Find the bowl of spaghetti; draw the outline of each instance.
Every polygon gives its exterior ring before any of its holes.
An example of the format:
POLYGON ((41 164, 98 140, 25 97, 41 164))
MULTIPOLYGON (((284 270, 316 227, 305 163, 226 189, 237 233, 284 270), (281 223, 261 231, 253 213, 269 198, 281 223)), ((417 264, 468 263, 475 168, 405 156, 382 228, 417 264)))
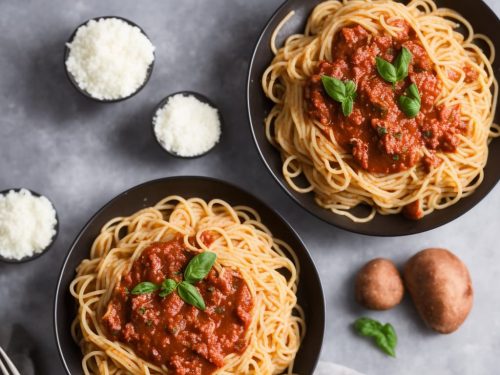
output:
POLYGON ((125 371, 134 374, 210 374, 259 373, 264 374, 313 373, 321 350, 325 321, 325 305, 320 280, 312 260, 297 234, 277 213, 252 195, 230 184, 207 177, 171 177, 142 184, 121 194, 101 209, 85 226, 74 242, 61 270, 55 301, 55 333, 61 359, 68 374, 95 374, 125 371))
POLYGON ((484 2, 416 0, 402 3, 390 0, 303 1, 288 0, 274 15, 264 29, 257 43, 250 67, 247 88, 247 104, 253 135, 261 156, 271 173, 292 198, 304 208, 320 218, 341 228, 363 234, 389 236, 413 234, 432 229, 451 221, 471 209, 495 186, 500 177, 500 171, 493 163, 500 155, 500 130, 497 109, 499 62, 495 57, 495 48, 500 42, 496 30, 500 24, 498 19, 484 2))

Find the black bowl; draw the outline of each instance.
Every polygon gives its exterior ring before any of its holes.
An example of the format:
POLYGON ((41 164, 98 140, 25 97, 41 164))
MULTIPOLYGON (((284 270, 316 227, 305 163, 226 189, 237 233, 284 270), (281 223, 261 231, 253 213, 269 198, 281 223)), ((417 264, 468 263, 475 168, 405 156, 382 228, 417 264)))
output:
MULTIPOLYGON (((59 229, 59 220, 57 212, 54 205, 50 199, 45 196, 51 203, 54 208, 56 212, 56 218, 55 233, 47 247, 40 252, 35 254, 32 256, 25 257, 21 259, 16 259, 6 258, 0 255, 0 262, 16 264, 17 263, 22 263, 30 261, 36 259, 41 256, 48 252, 48 251, 52 246, 56 240, 58 235, 59 229)), ((0 191, 0 195, 5 195, 11 191, 19 192, 22 188, 15 188, 11 189, 0 191)), ((30 191, 32 195, 37 197, 41 197, 42 195, 38 193, 28 189, 24 188, 24 190, 30 191)))
MULTIPOLYGON (((131 98, 137 94, 145 87, 149 80, 151 76, 154 67, 155 57, 149 66, 144 82, 134 92, 127 96, 115 99, 99 99, 93 96, 85 90, 81 88, 76 80, 72 74, 67 70, 66 62, 69 56, 70 50, 67 44, 72 42, 79 28, 85 25, 90 21, 93 20, 97 21, 101 19, 109 19, 114 18, 119 19, 123 21, 132 26, 136 27, 145 35, 147 39, 151 41, 151 40, 142 28, 133 22, 125 18, 116 16, 103 16, 89 19, 81 24, 74 30, 69 39, 65 45, 64 54, 64 66, 67 78, 75 89, 80 93, 86 97, 94 101, 102 103, 113 103, 122 101, 131 98)), ((154 58, 155 56, 155 52, 153 52, 154 58)))
MULTIPOLYGON (((438 210, 418 221, 407 220, 401 215, 390 215, 386 216, 377 214, 373 220, 367 223, 356 223, 347 218, 320 207, 315 203, 313 193, 301 194, 291 189, 283 177, 282 170, 282 163, 279 151, 270 144, 265 137, 264 120, 272 107, 272 102, 266 98, 261 86, 261 77, 274 56, 270 48, 270 39, 273 31, 284 17, 291 11, 295 11, 295 15, 282 27, 277 43, 282 43, 285 37, 295 33, 303 33, 307 18, 313 9, 322 0, 287 0, 273 15, 263 30, 257 42, 249 68, 247 86, 247 107, 253 136, 261 157, 271 174, 292 199, 306 210, 323 220, 340 228, 356 233, 380 236, 398 236, 419 233, 441 226, 457 218, 472 208, 491 191, 500 178, 500 170, 494 162, 500 159, 500 140, 495 138, 489 147, 489 161, 484 170, 485 174, 484 181, 471 196, 461 199, 457 204, 442 210, 438 210)), ((489 36, 498 50, 500 46, 499 19, 483 1, 455 0, 436 0, 438 6, 453 9, 466 16, 473 26, 475 31, 489 36)), ((366 215, 370 210, 366 207, 358 206, 350 211, 359 215, 366 215)), ((498 57, 493 64, 496 78, 500 80, 500 60, 498 57)), ((497 105, 496 122, 500 121, 500 101, 497 105)), ((304 177, 300 182, 307 184, 304 177)))
POLYGON ((216 146, 220 144, 222 139, 223 134, 224 124, 223 118, 220 109, 211 100, 202 94, 192 91, 181 91, 170 94, 160 101, 160 102, 155 108, 152 117, 151 123, 153 136, 160 147, 164 151, 170 155, 177 158, 182 159, 195 159, 204 156, 213 150, 216 146), (160 141, 156 135, 154 128, 154 120, 158 111, 165 106, 170 98, 179 94, 186 96, 193 96, 201 102, 207 104, 213 108, 217 110, 221 128, 220 136, 218 141, 213 147, 202 153, 197 155, 191 156, 182 156, 175 153, 167 149, 160 141))
POLYGON ((69 286, 75 275, 75 269, 83 259, 88 258, 91 246, 103 225, 109 220, 117 216, 129 215, 141 209, 152 205, 168 195, 175 194, 185 197, 200 197, 204 199, 223 198, 233 205, 248 205, 257 210, 265 223, 276 237, 283 239, 295 250, 300 263, 300 280, 297 297, 305 312, 307 331, 295 361, 294 373, 303 374, 312 374, 320 354, 325 326, 325 303, 320 280, 314 264, 307 250, 296 233, 280 215, 253 195, 235 186, 222 181, 206 177, 187 177, 172 177, 151 181, 135 187, 117 196, 94 215, 76 238, 65 260, 61 270, 57 287, 54 308, 54 322, 56 339, 61 359, 68 374, 74 375, 83 373, 81 366, 82 354, 78 345, 73 341, 70 330, 71 323, 76 315, 76 303, 69 291, 69 286))

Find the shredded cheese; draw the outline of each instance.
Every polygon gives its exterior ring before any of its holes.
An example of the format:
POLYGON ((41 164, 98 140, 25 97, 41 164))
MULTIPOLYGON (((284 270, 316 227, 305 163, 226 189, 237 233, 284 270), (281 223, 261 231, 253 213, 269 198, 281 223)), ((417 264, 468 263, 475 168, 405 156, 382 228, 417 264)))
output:
POLYGON ((176 155, 183 157, 191 157, 200 155, 210 150, 219 141, 221 133, 221 125, 217 109, 214 108, 207 104, 200 101, 192 95, 186 96, 182 94, 178 94, 168 99, 167 104, 156 112, 154 120, 154 129, 156 137, 162 146, 168 151, 176 155))
POLYGON ((0 195, 0 255, 5 258, 19 260, 26 257, 30 257, 45 250, 50 244, 55 233, 55 229, 57 222, 55 209, 46 197, 38 197, 33 195, 28 190, 22 189, 18 192, 11 190, 5 195, 0 195))
POLYGON ((154 59, 154 47, 140 29, 116 18, 92 20, 78 29, 71 43, 66 44, 71 49, 65 65, 76 81, 79 87, 94 97, 101 100, 112 100, 126 97, 136 92, 146 79, 149 67, 154 59))

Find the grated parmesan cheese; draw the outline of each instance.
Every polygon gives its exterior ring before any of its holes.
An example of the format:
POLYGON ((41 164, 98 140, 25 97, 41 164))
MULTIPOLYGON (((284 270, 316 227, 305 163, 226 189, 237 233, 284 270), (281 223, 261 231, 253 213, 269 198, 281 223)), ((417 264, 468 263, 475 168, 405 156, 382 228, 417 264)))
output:
POLYGON ((108 19, 91 20, 83 26, 79 27, 72 42, 67 44, 70 51, 66 64, 68 70, 76 81, 79 87, 94 97, 101 100, 112 100, 126 97, 136 92, 145 81, 147 77, 149 67, 154 59, 154 47, 146 36, 142 33, 140 29, 116 18, 106 18, 108 19))
POLYGON ((57 223, 56 212, 49 200, 45 197, 39 197, 32 195, 30 191, 22 189, 18 192, 11 190, 5 195, 0 195, 0 255, 8 259, 14 259, 19 260, 26 257, 30 257, 45 250, 50 244, 56 232, 55 227, 57 223))
POLYGON ((183 157, 191 157, 200 155, 210 150, 219 141, 221 133, 221 125, 217 109, 214 108, 207 104, 200 101, 192 95, 185 96, 181 93, 169 98, 165 106, 158 110, 154 119, 154 129, 157 139, 166 150, 176 155, 183 157))

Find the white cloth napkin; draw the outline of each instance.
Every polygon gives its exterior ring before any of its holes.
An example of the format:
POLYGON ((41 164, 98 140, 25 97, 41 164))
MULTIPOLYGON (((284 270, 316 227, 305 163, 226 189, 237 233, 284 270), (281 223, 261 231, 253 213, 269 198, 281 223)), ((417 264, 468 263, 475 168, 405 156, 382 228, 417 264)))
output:
POLYGON ((314 374, 315 375, 364 375, 356 371, 343 366, 328 362, 319 362, 314 374))

